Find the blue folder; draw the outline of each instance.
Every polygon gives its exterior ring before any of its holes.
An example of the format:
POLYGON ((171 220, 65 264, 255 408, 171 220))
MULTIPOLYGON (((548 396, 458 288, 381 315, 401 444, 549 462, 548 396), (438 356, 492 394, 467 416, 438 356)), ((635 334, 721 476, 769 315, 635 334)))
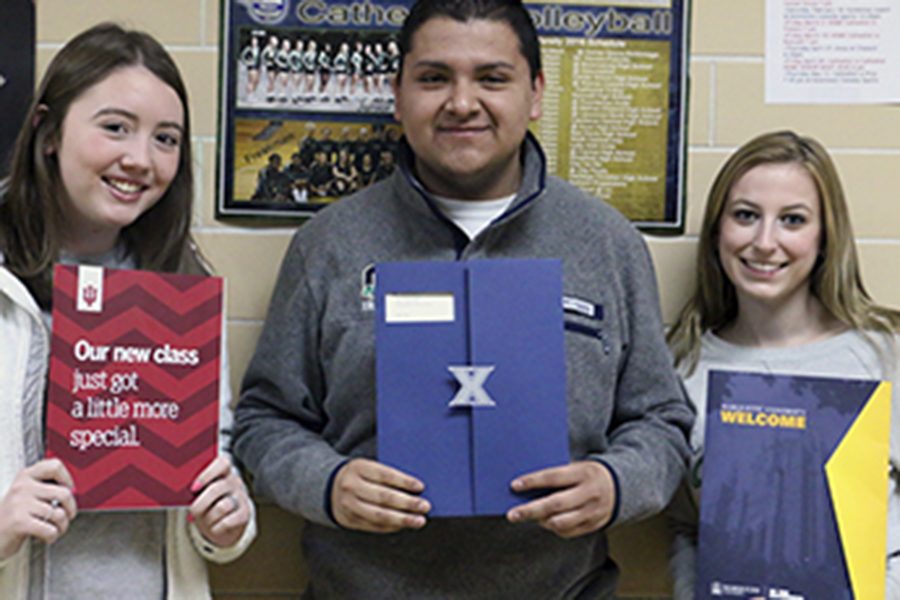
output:
POLYGON ((499 515, 534 496, 514 494, 508 485, 517 475, 569 463, 561 262, 548 259, 502 259, 473 261, 386 263, 376 265, 376 353, 378 460, 419 478, 427 486, 423 494, 432 504, 431 516, 499 515))

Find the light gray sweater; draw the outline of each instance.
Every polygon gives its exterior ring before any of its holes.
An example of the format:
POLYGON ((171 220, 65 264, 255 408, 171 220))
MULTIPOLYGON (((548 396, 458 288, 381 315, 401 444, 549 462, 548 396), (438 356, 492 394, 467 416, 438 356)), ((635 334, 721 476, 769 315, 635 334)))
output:
POLYGON ((472 241, 441 213, 411 174, 409 146, 403 146, 399 170, 389 179, 330 206, 298 230, 285 258, 259 344, 246 374, 236 414, 234 453, 253 473, 256 490, 309 521, 303 538, 314 598, 511 598, 611 598, 617 570, 609 559, 603 531, 566 541, 532 524, 511 525, 501 518, 432 519, 423 530, 381 535, 338 529, 327 512, 326 498, 332 473, 350 457, 375 457, 374 315, 364 276, 371 264, 387 261, 460 260, 507 257, 563 259, 564 294, 602 308, 602 318, 566 314, 567 391, 571 458, 602 460, 613 471, 619 493, 614 523, 645 517, 663 509, 684 473, 691 416, 663 340, 655 280, 643 239, 618 212, 563 181, 546 175, 543 154, 531 136, 524 142, 524 178, 516 200, 472 241))

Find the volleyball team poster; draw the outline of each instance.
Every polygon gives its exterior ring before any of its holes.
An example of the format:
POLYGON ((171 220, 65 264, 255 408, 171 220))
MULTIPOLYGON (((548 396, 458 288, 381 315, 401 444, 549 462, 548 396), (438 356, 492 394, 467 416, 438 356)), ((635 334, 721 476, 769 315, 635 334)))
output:
MULTIPOLYGON (((394 101, 391 84, 400 66, 397 36, 413 0, 368 0, 362 3, 319 0, 222 0, 221 71, 217 216, 308 217, 330 203, 388 177, 396 165, 401 128, 393 119, 394 101)), ((531 127, 546 151, 548 170, 615 206, 643 230, 675 234, 683 231, 686 140, 688 18, 686 0, 525 2, 542 41, 542 63, 546 80, 542 118, 531 127)))
POLYGON ((217 455, 223 294, 222 278, 79 266, 57 266, 54 275, 53 316, 47 413, 47 456, 62 459, 74 478, 79 510, 156 508, 188 505, 192 502, 191 483, 217 455))

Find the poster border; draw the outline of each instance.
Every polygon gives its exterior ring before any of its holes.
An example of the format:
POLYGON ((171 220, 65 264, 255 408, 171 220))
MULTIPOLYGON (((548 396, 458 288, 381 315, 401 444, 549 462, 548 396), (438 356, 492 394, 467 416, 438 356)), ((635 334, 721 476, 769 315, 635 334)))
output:
MULTIPOLYGON (((234 159, 236 152, 236 125, 239 119, 277 119, 280 112, 237 107, 237 53, 239 46, 239 28, 243 25, 234 20, 234 11, 240 5, 268 6, 273 15, 271 27, 278 27, 284 20, 294 3, 290 0, 270 0, 263 2, 248 0, 220 0, 219 75, 215 214, 217 220, 243 217, 293 220, 311 217, 330 202, 312 203, 300 206, 287 203, 248 202, 234 199, 235 174, 234 159)), ((670 9, 673 13, 676 30, 669 39, 671 48, 666 146, 664 217, 660 220, 631 220, 632 224, 645 233, 668 236, 680 235, 685 231, 687 170, 690 24, 691 0, 671 0, 670 9)), ((299 120, 319 121, 323 115, 331 122, 370 122, 374 126, 386 127, 395 123, 391 114, 372 117, 372 113, 340 113, 322 111, 314 113, 297 112, 299 120)), ((590 1, 580 2, 558 2, 562 5, 590 6, 590 1)), ((372 31, 376 28, 347 25, 348 30, 372 31)), ((629 5, 610 1, 609 6, 629 5)), ((551 2, 529 2, 528 4, 555 4, 551 2)), ((336 28, 330 24, 321 31, 336 28)))

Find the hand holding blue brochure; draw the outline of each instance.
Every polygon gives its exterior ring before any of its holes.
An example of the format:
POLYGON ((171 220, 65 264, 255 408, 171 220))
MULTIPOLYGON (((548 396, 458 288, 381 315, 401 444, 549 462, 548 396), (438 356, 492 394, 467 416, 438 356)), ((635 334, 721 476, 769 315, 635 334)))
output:
POLYGON ((513 494, 508 484, 520 474, 569 463, 561 265, 557 259, 506 259, 470 261, 390 263, 376 264, 376 353, 378 460, 417 477, 426 484, 424 496, 432 503, 431 516, 497 515, 534 496, 513 494))
POLYGON ((707 428, 701 500, 696 599, 870 600, 884 598, 891 383, 876 381, 711 370, 709 374, 707 428))

